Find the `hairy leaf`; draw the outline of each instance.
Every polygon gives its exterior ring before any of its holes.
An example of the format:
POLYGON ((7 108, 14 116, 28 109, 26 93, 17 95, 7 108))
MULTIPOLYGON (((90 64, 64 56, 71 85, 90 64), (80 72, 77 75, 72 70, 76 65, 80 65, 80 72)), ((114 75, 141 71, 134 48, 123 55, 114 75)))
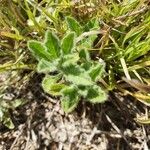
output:
POLYGON ((96 81, 101 78, 103 73, 104 73, 104 65, 103 65, 99 63, 93 63, 93 65, 89 71, 89 74, 93 81, 96 81))
POLYGON ((62 92, 63 93, 63 97, 61 103, 63 110, 67 113, 72 112, 77 106, 80 99, 79 99, 77 91, 75 88, 76 87, 71 86, 71 87, 64 88, 62 92))
POLYGON ((53 59, 58 58, 60 56, 61 52, 60 46, 60 42, 57 36, 53 33, 49 31, 47 31, 45 35, 45 39, 44 43, 47 48, 47 52, 51 55, 53 59))
POLYGON ((66 80, 73 83, 73 84, 78 85, 88 86, 93 85, 93 83, 89 77, 85 74, 81 74, 78 76, 73 75, 69 75, 65 78, 68 78, 66 80))
POLYGON ((99 29, 99 22, 97 18, 92 18, 94 19, 89 20, 87 24, 85 24, 84 29, 86 32, 94 29, 99 29))
POLYGON ((54 96, 58 96, 62 94, 60 92, 65 86, 66 85, 59 83, 56 82, 60 79, 60 78, 59 74, 58 76, 47 76, 43 79, 42 84, 42 88, 43 86, 44 91, 54 96))
POLYGON ((69 54, 62 57, 61 56, 60 62, 62 66, 62 67, 66 67, 71 65, 72 64, 76 64, 78 62, 79 58, 78 53, 72 53, 74 54, 69 54))
POLYGON ((75 19, 71 17, 67 17, 66 20, 69 27, 71 31, 74 31, 77 35, 78 36, 81 34, 82 30, 81 26, 80 25, 75 19))
POLYGON ((63 54, 70 54, 72 51, 75 45, 75 33, 73 32, 71 32, 67 34, 62 40, 61 49, 62 47, 63 54))
POLYGON ((65 67, 64 66, 62 70, 66 80, 74 84, 79 85, 83 85, 87 86, 88 85, 92 85, 93 83, 91 80, 90 76, 85 72, 85 70, 78 65, 76 64, 71 64, 69 65, 65 67))
POLYGON ((63 74, 67 76, 70 75, 79 76, 80 74, 84 72, 84 71, 81 67, 76 64, 71 64, 67 65, 63 65, 62 68, 62 72, 65 73, 63 74))
POLYGON ((43 58, 44 59, 48 61, 49 60, 51 60, 51 55, 48 53, 46 48, 41 42, 35 41, 31 40, 33 41, 29 41, 28 43, 28 47, 29 49, 36 58, 37 59, 39 60, 43 58))
POLYGON ((41 73, 47 73, 57 71, 57 66, 56 68, 57 64, 57 61, 51 62, 47 61, 43 59, 41 59, 38 64, 37 69, 38 72, 41 73))
POLYGON ((90 56, 88 51, 84 49, 81 49, 79 53, 79 57, 84 60, 86 61, 90 61, 90 56))
POLYGON ((99 86, 95 85, 93 87, 89 88, 87 96, 87 100, 91 102, 92 103, 101 103, 105 101, 106 101, 107 97, 106 92, 102 90, 99 86))

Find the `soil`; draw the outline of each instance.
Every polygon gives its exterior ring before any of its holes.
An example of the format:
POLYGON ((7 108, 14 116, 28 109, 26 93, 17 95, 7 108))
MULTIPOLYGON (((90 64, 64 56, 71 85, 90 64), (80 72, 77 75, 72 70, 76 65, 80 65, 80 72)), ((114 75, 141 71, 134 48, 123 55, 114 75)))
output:
POLYGON ((29 82, 22 88, 18 92, 16 87, 7 91, 10 92, 17 97, 26 99, 27 103, 23 106, 18 108, 14 111, 10 110, 11 118, 15 126, 15 128, 11 130, 0 124, 0 150, 131 150, 148 150, 150 147, 150 125, 143 125, 136 122, 136 117, 145 115, 150 110, 145 105, 137 101, 129 96, 123 96, 117 91, 110 92, 108 100, 103 104, 93 105, 82 101, 74 112, 69 114, 65 114, 61 108, 59 98, 48 95, 44 93, 41 87, 41 81, 42 75, 35 74, 29 82))

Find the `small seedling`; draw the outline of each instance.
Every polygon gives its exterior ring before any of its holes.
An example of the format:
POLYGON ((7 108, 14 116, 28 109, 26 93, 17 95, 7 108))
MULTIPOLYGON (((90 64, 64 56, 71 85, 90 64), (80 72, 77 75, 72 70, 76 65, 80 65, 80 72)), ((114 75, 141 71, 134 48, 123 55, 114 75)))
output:
POLYGON ((61 41, 55 34, 49 31, 46 32, 44 42, 41 42, 32 40, 28 42, 28 47, 32 53, 36 58, 39 62, 37 66, 37 72, 41 72, 46 74, 42 82, 42 86, 45 92, 49 93, 50 95, 57 96, 61 96, 61 103, 63 108, 65 112, 70 112, 74 110, 81 99, 81 98, 92 103, 100 103, 104 102, 107 98, 107 94, 97 83, 100 78, 102 78, 104 71, 105 66, 104 63, 100 63, 99 61, 95 61, 91 60, 90 56, 88 51, 84 49, 77 51, 77 46, 76 39, 77 37, 76 30, 78 34, 82 31, 78 29, 78 24, 74 20, 69 18, 69 23, 72 23, 72 25, 69 25, 73 31, 68 32, 61 41), (74 26, 75 23, 75 28, 74 26))

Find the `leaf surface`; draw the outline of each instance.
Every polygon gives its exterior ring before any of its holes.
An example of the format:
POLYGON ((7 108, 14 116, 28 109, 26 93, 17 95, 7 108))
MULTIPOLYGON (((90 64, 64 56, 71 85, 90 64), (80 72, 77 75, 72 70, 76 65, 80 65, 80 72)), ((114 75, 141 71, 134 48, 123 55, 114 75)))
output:
POLYGON ((70 54, 72 51, 75 45, 75 33, 73 32, 71 32, 67 34, 62 40, 61 49, 62 47, 63 53, 64 54, 70 54))
POLYGON ((36 58, 37 59, 39 60, 43 58, 43 59, 47 60, 51 60, 51 55, 47 52, 46 48, 42 43, 37 41, 32 40, 28 42, 28 47, 29 49, 36 58))
POLYGON ((61 102, 62 107, 65 112, 68 113, 73 111, 77 106, 80 99, 79 99, 77 91, 72 85, 71 87, 69 87, 65 88, 62 92, 63 94, 63 98, 61 102))
POLYGON ((59 57, 61 53, 60 44, 60 42, 57 36, 53 33, 49 31, 47 31, 45 35, 45 42, 44 43, 47 48, 47 51, 52 57, 54 59, 59 57))
POLYGON ((82 30, 81 26, 80 26, 79 22, 77 22, 74 18, 70 17, 67 17, 66 20, 69 27, 71 31, 74 31, 77 35, 78 36, 81 34, 82 30))

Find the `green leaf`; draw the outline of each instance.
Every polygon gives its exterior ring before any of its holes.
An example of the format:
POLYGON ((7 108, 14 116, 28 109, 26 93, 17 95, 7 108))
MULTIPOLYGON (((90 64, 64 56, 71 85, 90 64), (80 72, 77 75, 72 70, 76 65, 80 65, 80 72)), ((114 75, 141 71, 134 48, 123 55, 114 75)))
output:
POLYGON ((50 95, 57 96, 61 95, 60 91, 65 87, 67 87, 63 84, 59 83, 56 82, 60 79, 60 75, 56 75, 58 76, 47 76, 43 79, 42 84, 42 86, 45 92, 49 93, 50 95))
POLYGON ((84 49, 81 49, 79 53, 79 57, 84 60, 86 61, 90 61, 90 56, 88 51, 84 49))
POLYGON ((67 86, 65 84, 57 83, 53 84, 50 86, 50 93, 53 95, 58 96, 62 94, 60 93, 62 89, 63 89, 67 86))
POLYGON ((76 64, 70 64, 68 65, 64 65, 62 66, 62 70, 63 74, 67 76, 70 75, 78 76, 84 71, 81 67, 76 64))
POLYGON ((84 29, 85 32, 87 32, 91 30, 98 29, 99 29, 100 25, 99 24, 99 20, 100 19, 94 18, 90 20, 89 20, 87 24, 85 24, 84 29))
POLYGON ((40 73, 48 73, 52 72, 57 71, 57 66, 56 68, 57 64, 57 61, 51 62, 49 62, 43 59, 41 59, 38 64, 37 67, 37 71, 40 73))
POLYGON ((62 90, 63 96, 63 98, 61 102, 62 107, 65 112, 68 113, 72 112, 77 106, 79 102, 79 100, 80 100, 78 96, 77 89, 74 89, 76 88, 72 86, 70 87, 65 88, 62 90))
POLYGON ((76 64, 78 62, 79 58, 78 53, 72 53, 74 54, 70 54, 63 56, 60 60, 60 62, 62 67, 66 67, 72 64, 76 64))
POLYGON ((76 64, 72 65, 74 64, 72 64, 68 66, 63 68, 63 70, 62 70, 64 74, 66 81, 68 81, 76 85, 82 85, 86 86, 93 85, 93 81, 92 83, 90 76, 89 77, 88 73, 85 72, 85 70, 76 64))
POLYGON ((67 54, 71 53, 75 45, 75 33, 73 32, 69 33, 62 39, 61 49, 62 47, 63 53, 63 54, 67 54))
POLYGON ((10 117, 9 110, 9 109, 4 107, 0 105, 0 122, 1 122, 7 127, 10 129, 13 129, 14 127, 14 125, 10 117))
POLYGON ((91 36, 87 37, 81 41, 81 45, 79 45, 83 48, 90 49, 93 45, 94 42, 97 37, 97 35, 89 35, 91 36))
POLYGON ((5 114, 3 118, 3 124, 10 129, 14 129, 15 126, 14 125, 12 121, 8 112, 6 113, 5 114))
POLYGON ((57 58, 61 55, 60 42, 57 36, 53 33, 49 31, 47 31, 45 35, 45 39, 44 43, 47 48, 47 52, 51 55, 53 59, 57 58))
POLYGON ((80 95, 84 98, 86 98, 88 93, 87 86, 85 86, 79 85, 78 87, 78 91, 79 95, 80 95))
POLYGON ((10 129, 13 129, 14 127, 14 125, 11 119, 11 116, 9 112, 10 109, 13 110, 18 107, 25 104, 27 101, 23 99, 17 99, 10 101, 8 101, 4 99, 0 99, 0 121, 1 122, 7 127, 10 129))
POLYGON ((39 60, 43 58, 43 59, 47 60, 51 60, 51 56, 50 55, 47 51, 46 47, 40 42, 31 40, 31 41, 28 42, 28 47, 29 49, 36 58, 37 59, 39 60))
POLYGON ((90 86, 94 84, 93 83, 89 77, 85 74, 81 74, 78 76, 73 75, 69 75, 66 77, 66 81, 67 79, 70 83, 71 82, 76 85, 90 86))
POLYGON ((91 87, 90 87, 88 91, 87 97, 87 101, 90 101, 92 103, 101 103, 105 101, 106 101, 107 97, 106 92, 102 90, 99 86, 95 85, 91 87))
POLYGON ((104 73, 104 65, 99 63, 100 62, 96 63, 97 62, 93 63, 93 65, 89 71, 89 74, 92 80, 96 82, 97 81, 99 81, 97 80, 101 78, 103 73, 104 73))
POLYGON ((82 63, 81 67, 86 71, 90 71, 89 70, 92 66, 92 61, 87 61, 83 63, 82 63))
POLYGON ((80 26, 79 22, 77 22, 74 18, 70 17, 66 17, 66 20, 69 27, 71 31, 74 31, 77 35, 78 36, 81 34, 82 30, 81 26, 80 26))

